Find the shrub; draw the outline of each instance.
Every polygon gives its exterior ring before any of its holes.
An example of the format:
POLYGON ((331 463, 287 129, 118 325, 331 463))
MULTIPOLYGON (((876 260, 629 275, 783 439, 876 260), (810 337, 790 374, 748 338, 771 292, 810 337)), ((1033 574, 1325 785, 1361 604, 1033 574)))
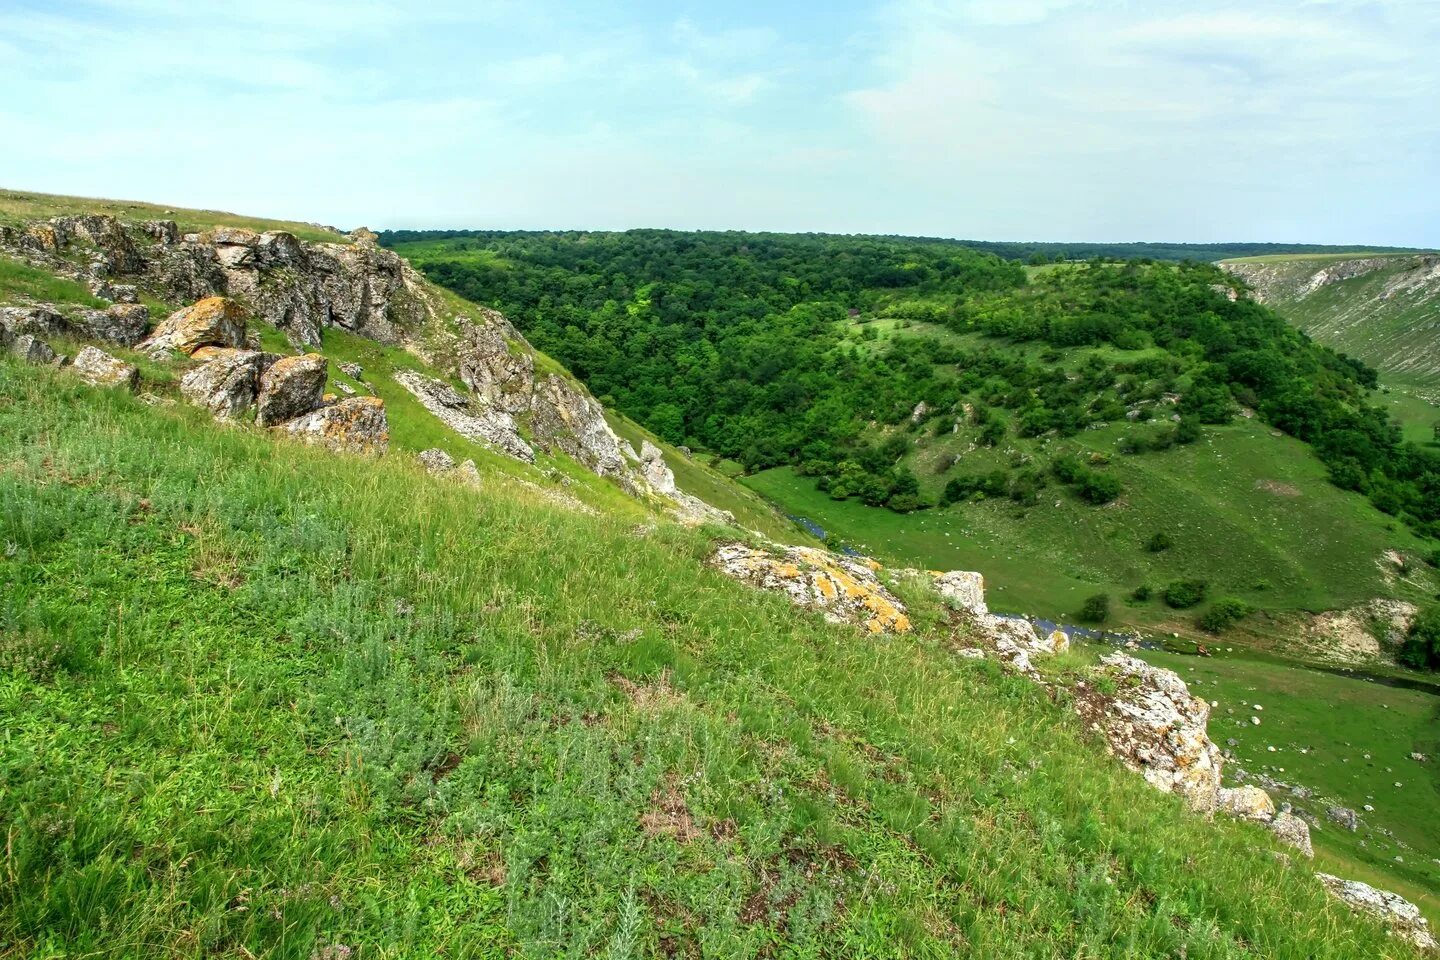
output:
POLYGON ((1398 656, 1401 663, 1419 669, 1440 669, 1440 607, 1432 607, 1419 615, 1412 624, 1398 656))
POLYGON ((1086 599, 1079 612, 1078 617, 1082 622, 1095 623, 1103 623, 1109 618, 1110 610, 1110 596, 1105 593, 1098 593, 1086 599))
POLYGON ((1218 634, 1228 629, 1248 615, 1251 611, 1249 605, 1242 601, 1234 598, 1222 598, 1215 601, 1211 606, 1197 621, 1198 626, 1207 632, 1218 634))
POLYGON ((1119 480, 1112 476, 1091 471, 1080 480, 1078 488, 1081 498, 1092 504, 1099 505, 1111 502, 1119 496, 1123 489, 1119 480))
POLYGON ((1208 584, 1201 580, 1176 580, 1168 584, 1163 593, 1164 602, 1170 607, 1178 609, 1187 609, 1195 606, 1202 602, 1205 596, 1208 584))
POLYGON ((1437 548, 1426 557, 1426 563, 1432 567, 1440 568, 1440 548, 1437 548))
POLYGON ((1162 531, 1153 534, 1145 544, 1145 548, 1148 552, 1157 553, 1165 551, 1169 549, 1173 546, 1173 540, 1169 535, 1162 531))
POLYGON ((1150 601, 1153 595, 1153 589, 1147 584, 1142 584, 1134 589, 1130 595, 1131 600, 1138 603, 1144 603, 1150 601))

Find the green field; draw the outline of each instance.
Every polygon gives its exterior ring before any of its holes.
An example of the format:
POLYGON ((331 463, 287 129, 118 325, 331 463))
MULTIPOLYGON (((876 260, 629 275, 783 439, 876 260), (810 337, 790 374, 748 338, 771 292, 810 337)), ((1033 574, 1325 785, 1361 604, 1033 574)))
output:
POLYGON ((13 956, 313 956, 325 945, 359 947, 364 956, 850 956, 1399 958, 1411 953, 1328 899, 1303 866, 1278 863, 1266 836, 1236 825, 1203 822, 1116 765, 1038 687, 952 655, 917 596, 918 635, 867 640, 705 569, 706 534, 663 524, 640 533, 630 516, 574 514, 497 484, 477 488, 429 477, 407 457, 348 459, 215 424, 186 406, 153 408, 8 359, 0 360, 0 572, 0 807, 7 819, 0 941, 13 956))

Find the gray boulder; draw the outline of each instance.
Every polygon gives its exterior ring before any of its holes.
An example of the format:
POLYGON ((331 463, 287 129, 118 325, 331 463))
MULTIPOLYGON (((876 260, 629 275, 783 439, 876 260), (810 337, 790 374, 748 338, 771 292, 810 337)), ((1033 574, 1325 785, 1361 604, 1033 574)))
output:
POLYGON ((127 363, 93 346, 85 346, 75 358, 72 367, 78 376, 87 383, 96 386, 119 387, 134 390, 138 385, 139 378, 138 369, 132 364, 127 363))
POLYGON ((180 391, 187 400, 210 411, 217 418, 227 420, 238 417, 255 404, 265 357, 257 351, 228 350, 213 350, 201 365, 186 373, 180 381, 180 391))
POLYGON ((430 474, 444 474, 456 469, 456 464, 453 458, 446 452, 438 448, 431 448, 417 454, 417 459, 430 474))
POLYGON ((58 358, 56 353, 46 342, 31 334, 21 334, 8 339, 8 351, 27 362, 35 364, 54 364, 58 358))
POLYGON ((275 429, 307 443, 322 446, 338 452, 367 454, 385 452, 388 447, 388 422, 383 401, 375 397, 358 397, 345 399, 281 424, 275 429))
POLYGON ((42 336, 62 335, 67 332, 68 326, 63 316, 47 307, 37 306, 33 307, 0 307, 0 337, 25 335, 42 336))
POLYGON ((1309 826, 1305 821, 1287 810, 1284 810, 1273 818, 1268 825, 1270 830, 1283 842, 1297 849, 1306 857, 1313 857, 1314 853, 1310 837, 1309 826))
POLYGON ((1433 951, 1440 948, 1428 927, 1428 922, 1415 905, 1396 894, 1380 890, 1358 881, 1346 880, 1327 874, 1317 872, 1316 876, 1331 894, 1357 911, 1368 913, 1384 922, 1394 935, 1422 950, 1433 951))
POLYGON ((327 375, 327 360, 321 354, 307 354, 302 356, 286 357, 278 360, 266 370, 260 378, 257 402, 257 423, 262 426, 273 426, 306 414, 320 407, 327 375))
POLYGON ((86 310, 80 316, 80 325, 86 335, 96 339, 124 346, 133 346, 143 340, 148 329, 150 317, 148 308, 142 304, 115 303, 104 310, 86 310))

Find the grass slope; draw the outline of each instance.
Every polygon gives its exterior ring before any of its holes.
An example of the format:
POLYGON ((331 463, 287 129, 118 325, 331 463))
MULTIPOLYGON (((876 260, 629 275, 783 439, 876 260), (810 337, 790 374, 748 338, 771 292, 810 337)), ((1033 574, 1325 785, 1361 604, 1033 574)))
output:
POLYGON ((1325 897, 1304 866, 1285 867, 1258 829, 1201 822, 1109 761, 1037 687, 953 656, 934 633, 870 641, 703 568, 704 534, 666 525, 644 536, 623 516, 576 516, 522 490, 469 487, 429 478, 407 458, 347 459, 214 425, 192 408, 154 408, 0 359, 0 690, 0 809, 7 827, 0 886, 0 951, 13 956, 309 956, 327 944, 354 946, 360 956, 884 956, 1293 958, 1406 957, 1410 951, 1325 897))
POLYGON ((168 219, 175 221, 183 232, 201 232, 219 226, 242 227, 259 231, 284 231, 309 241, 349 243, 348 237, 316 224, 284 220, 245 216, 224 211, 188 209, 145 202, 76 197, 0 189, 0 224, 18 226, 32 220, 64 215, 89 214, 107 214, 122 220, 168 219))

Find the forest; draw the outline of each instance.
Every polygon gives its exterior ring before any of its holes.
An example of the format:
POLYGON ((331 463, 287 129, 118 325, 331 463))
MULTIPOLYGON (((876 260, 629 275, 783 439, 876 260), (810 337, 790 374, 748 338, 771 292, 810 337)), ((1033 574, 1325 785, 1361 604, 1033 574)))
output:
POLYGON ((958 462, 938 502, 926 499, 902 459, 917 431, 977 427, 982 443, 996 447, 1011 437, 1071 437, 1096 424, 1133 421, 1116 455, 1151 453, 1196 440, 1205 428, 1250 414, 1311 445, 1337 486, 1359 492, 1424 535, 1440 536, 1440 452, 1403 441, 1396 426, 1368 400, 1378 375, 1364 364, 1317 344, 1276 314, 1242 295, 1235 281, 1208 262, 1099 259, 1038 267, 957 243, 900 238, 640 230, 622 233, 400 232, 382 238, 455 293, 505 311, 535 345, 563 362, 605 402, 671 441, 739 462, 748 472, 789 463, 832 495, 905 512, 971 499, 1000 496, 1031 504, 1048 483, 1061 484, 1087 503, 1104 504, 1123 493, 1101 464, 1065 456, 972 476, 958 462), (881 341, 867 320, 890 318, 912 329, 881 341))

